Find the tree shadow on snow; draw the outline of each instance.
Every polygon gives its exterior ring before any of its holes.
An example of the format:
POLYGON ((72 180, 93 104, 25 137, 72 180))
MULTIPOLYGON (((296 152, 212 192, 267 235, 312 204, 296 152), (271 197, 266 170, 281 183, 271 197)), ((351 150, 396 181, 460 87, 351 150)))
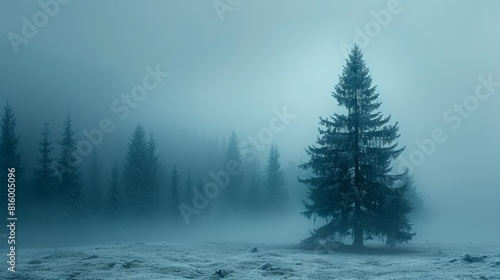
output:
POLYGON ((420 253, 423 251, 413 248, 394 246, 393 247, 385 245, 370 245, 363 247, 357 247, 350 245, 346 245, 339 242, 333 243, 327 243, 323 245, 309 246, 305 246, 302 244, 295 247, 296 249, 300 249, 313 252, 319 254, 327 254, 344 253, 351 254, 374 255, 387 255, 410 254, 420 253))
POLYGON ((376 255, 389 255, 406 254, 410 254, 419 253, 422 251, 412 248, 397 247, 381 246, 369 246, 360 248, 349 245, 345 245, 331 251, 334 251, 332 252, 347 253, 357 254, 376 255))

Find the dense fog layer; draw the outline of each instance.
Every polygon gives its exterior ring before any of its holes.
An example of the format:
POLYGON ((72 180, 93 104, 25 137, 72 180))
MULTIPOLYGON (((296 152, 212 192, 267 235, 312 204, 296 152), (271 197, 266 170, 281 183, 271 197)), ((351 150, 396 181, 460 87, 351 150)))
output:
MULTIPOLYGON (((0 7, 0 107, 11 104, 17 123, 16 128, 24 171, 18 182, 18 192, 24 193, 16 205, 21 213, 18 232, 29 246, 49 246, 79 242, 83 244, 113 240, 233 240, 257 242, 297 242, 323 222, 320 218, 314 223, 303 216, 306 187, 296 180, 312 174, 296 167, 310 160, 303 150, 316 142, 319 118, 341 112, 331 94, 345 63, 346 55, 355 42, 359 44, 382 102, 381 112, 400 124, 398 144, 407 148, 393 164, 396 173, 407 167, 425 203, 412 217, 418 238, 448 241, 494 241, 500 234, 498 219, 500 192, 497 176, 499 168, 500 49, 498 1, 348 1, 222 1, 222 7, 215 1, 54 1, 1 1, 0 7), (66 115, 70 113, 79 151, 83 196, 92 197, 93 186, 98 186, 100 210, 79 222, 87 229, 86 239, 64 236, 67 224, 53 223, 57 216, 45 205, 35 207, 28 200, 44 123, 48 122, 54 159, 62 153, 58 144, 66 115), (193 207, 193 185, 202 188, 227 169, 228 147, 233 131, 246 167, 239 184, 247 186, 264 185, 270 150, 276 143, 288 195, 287 206, 273 211, 270 203, 248 205, 247 191, 238 211, 222 210, 228 189, 220 189, 206 206, 188 220, 170 205, 173 169, 177 167, 180 202, 193 207), (121 176, 126 176, 127 150, 138 124, 144 129, 145 139, 152 133, 155 139, 158 168, 156 179, 158 211, 113 219, 105 215, 109 202, 112 167, 115 163, 121 176), (31 212, 46 213, 50 222, 33 218, 31 212)), ((49 201, 52 206, 61 201, 49 201)))

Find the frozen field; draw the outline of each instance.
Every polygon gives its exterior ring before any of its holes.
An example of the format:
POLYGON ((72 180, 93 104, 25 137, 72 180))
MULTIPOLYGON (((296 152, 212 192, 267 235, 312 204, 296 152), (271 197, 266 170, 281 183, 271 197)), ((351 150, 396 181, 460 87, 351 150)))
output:
POLYGON ((470 243, 459 245, 440 245, 424 242, 402 246, 396 250, 378 249, 365 254, 342 253, 322 250, 307 251, 295 248, 290 245, 273 245, 242 243, 129 243, 116 242, 99 246, 63 248, 57 249, 36 249, 19 251, 17 270, 15 276, 7 272, 7 266, 0 274, 0 279, 184 279, 500 279, 500 246, 479 245, 470 243), (255 247, 258 252, 250 252, 255 247))

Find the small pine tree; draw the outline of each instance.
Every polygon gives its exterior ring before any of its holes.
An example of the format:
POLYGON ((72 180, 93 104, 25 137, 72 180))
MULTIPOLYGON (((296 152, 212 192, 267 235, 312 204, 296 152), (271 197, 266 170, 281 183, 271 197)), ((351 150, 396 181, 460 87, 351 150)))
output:
POLYGON ((58 142, 61 150, 57 165, 57 171, 60 177, 59 188, 59 195, 61 196, 63 205, 62 206, 63 215, 72 223, 77 223, 81 220, 84 208, 84 201, 82 193, 82 178, 79 171, 80 167, 79 160, 77 156, 77 151, 75 134, 72 123, 71 115, 68 114, 62 128, 62 137, 58 142))
POLYGON ((271 147, 268 159, 268 163, 265 169, 265 183, 264 183, 266 191, 266 203, 269 208, 275 210, 283 210, 287 205, 289 201, 289 195, 288 191, 286 187, 285 175, 284 171, 281 167, 280 160, 280 154, 276 144, 271 146, 271 147))
POLYGON ((120 191, 120 175, 117 163, 115 162, 113 165, 111 172, 110 187, 109 199, 108 208, 108 212, 109 214, 112 219, 117 219, 121 213, 121 209, 122 205, 121 206, 120 191))
POLYGON ((129 143, 126 157, 126 161, 124 166, 123 179, 125 185, 127 198, 127 206, 129 214, 134 215, 144 214, 144 210, 146 209, 146 192, 144 189, 144 183, 146 179, 146 172, 145 168, 147 160, 147 149, 146 138, 144 129, 141 125, 137 125, 134 130, 132 137, 129 143))
POLYGON ((223 191, 227 193, 226 197, 227 203, 232 210, 236 210, 240 209, 242 199, 243 192, 242 188, 243 178, 243 164, 242 157, 240 151, 238 141, 234 130, 231 135, 227 146, 226 155, 226 166, 230 165, 234 167, 231 169, 237 170, 236 174, 231 176, 230 181, 228 185, 223 191))
POLYGON ((52 149, 53 151, 52 145, 49 139, 50 133, 49 124, 45 123, 41 131, 42 135, 42 139, 39 143, 39 150, 40 156, 41 157, 37 158, 38 168, 33 170, 33 184, 35 188, 34 193, 35 200, 39 202, 47 202, 51 195, 54 190, 54 186, 57 181, 55 176, 54 161, 51 155, 52 149))
POLYGON ((318 146, 310 146, 306 151, 310 157, 310 161, 300 166, 305 169, 312 169, 314 176, 301 181, 309 187, 308 197, 310 201, 305 203, 306 210, 302 213, 308 218, 319 216, 327 221, 326 225, 314 231, 306 242, 312 242, 324 238, 352 236, 354 247, 363 247, 364 240, 377 236, 384 238, 389 245, 410 241, 413 235, 407 216, 412 208, 404 198, 405 187, 395 187, 395 183, 402 178, 402 174, 392 174, 391 159, 397 158, 403 149, 398 149, 395 140, 399 137, 397 124, 389 125, 390 117, 384 117, 378 110, 381 104, 377 99, 376 87, 371 85, 371 79, 359 46, 355 45, 350 54, 339 81, 332 94, 340 106, 346 109, 346 114, 335 114, 329 119, 320 118, 320 124, 325 127, 319 131, 317 142, 318 146))
POLYGON ((53 151, 52 145, 49 139, 50 133, 49 124, 45 123, 41 131, 42 135, 42 139, 39 143, 39 149, 40 157, 37 158, 38 168, 34 169, 32 182, 33 186, 33 199, 35 206, 32 213, 39 221, 42 215, 44 221, 46 217, 50 217, 52 213, 51 209, 53 204, 53 197, 55 189, 57 183, 57 179, 55 175, 54 160, 51 155, 52 149, 53 151))
MULTIPOLYGON (((0 178, 1 182, 7 182, 7 172, 8 168, 15 168, 16 181, 19 181, 23 172, 21 165, 21 154, 18 150, 19 137, 15 135, 16 119, 9 101, 7 100, 4 110, 0 120, 0 178)), ((7 197, 7 188, 1 186, 0 191, 0 196, 2 199, 7 197)), ((18 188, 16 195, 18 198, 23 196, 22 188, 18 188)), ((7 212, 2 211, 0 218, 5 217, 7 212)))
POLYGON ((15 168, 16 172, 16 176, 19 177, 23 171, 21 167, 21 153, 18 151, 19 137, 15 135, 16 119, 14 113, 9 101, 6 101, 3 114, 1 115, 0 124, 0 173, 2 180, 6 181, 7 169, 10 168, 15 168))

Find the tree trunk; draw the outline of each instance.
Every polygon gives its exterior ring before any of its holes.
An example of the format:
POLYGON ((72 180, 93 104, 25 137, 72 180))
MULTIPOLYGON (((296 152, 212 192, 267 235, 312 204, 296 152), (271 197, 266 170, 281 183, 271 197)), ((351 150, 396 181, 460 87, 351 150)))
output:
POLYGON ((364 247, 363 240, 363 229, 360 227, 356 227, 352 230, 354 230, 354 240, 352 246, 358 248, 362 248, 364 247))
POLYGON ((354 240, 353 241, 353 247, 361 248, 364 247, 363 242, 363 229, 361 225, 359 224, 360 222, 359 218, 360 208, 360 203, 358 199, 356 202, 355 200, 355 206, 354 213, 356 220, 355 222, 356 224, 353 229, 354 240))
POLYGON ((356 90, 355 110, 354 114, 355 122, 354 132, 355 136, 354 143, 354 182, 357 199, 355 201, 355 207, 354 211, 355 223, 353 230, 354 236, 353 247, 360 248, 364 247, 363 242, 363 228, 361 224, 360 217, 361 212, 360 189, 359 190, 360 182, 360 178, 359 153, 359 120, 358 95, 356 90))

